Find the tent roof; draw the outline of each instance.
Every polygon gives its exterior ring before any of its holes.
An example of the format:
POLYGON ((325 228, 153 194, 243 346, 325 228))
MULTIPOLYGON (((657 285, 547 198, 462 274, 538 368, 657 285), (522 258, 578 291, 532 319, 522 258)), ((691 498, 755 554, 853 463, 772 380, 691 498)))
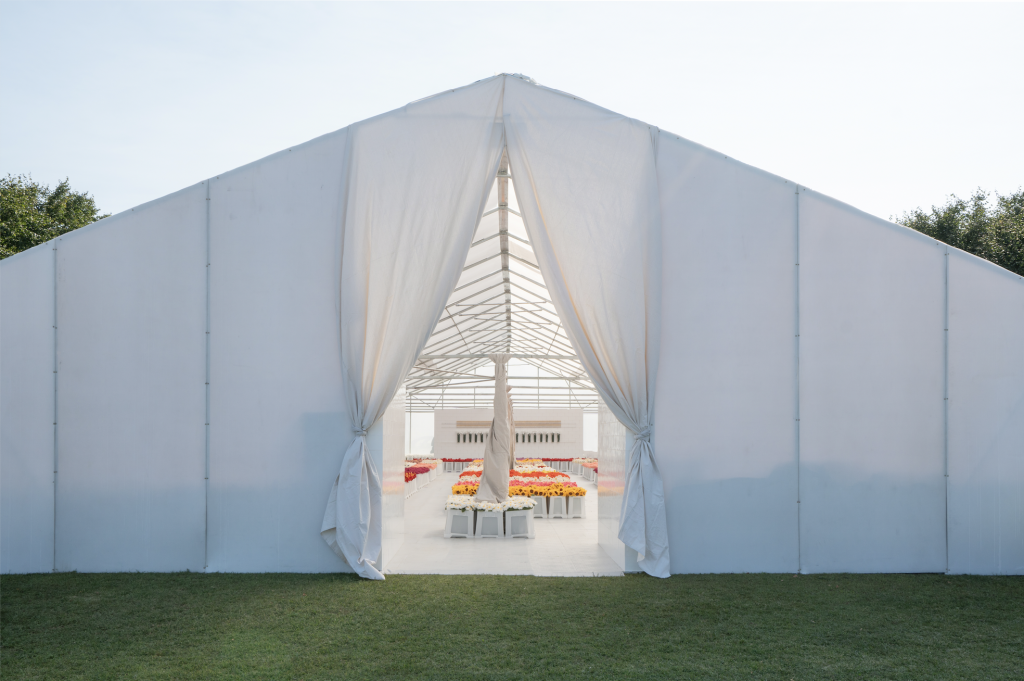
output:
POLYGON ((407 380, 408 408, 413 411, 430 411, 440 408, 490 408, 493 402, 494 368, 486 353, 509 352, 520 356, 508 365, 513 402, 520 408, 571 408, 596 409, 598 395, 570 343, 552 303, 516 202, 513 179, 504 160, 495 180, 458 284, 447 302, 444 312, 407 380), (501 182, 508 183, 508 204, 499 201, 501 182), (503 238, 502 222, 507 221, 507 237, 503 238))

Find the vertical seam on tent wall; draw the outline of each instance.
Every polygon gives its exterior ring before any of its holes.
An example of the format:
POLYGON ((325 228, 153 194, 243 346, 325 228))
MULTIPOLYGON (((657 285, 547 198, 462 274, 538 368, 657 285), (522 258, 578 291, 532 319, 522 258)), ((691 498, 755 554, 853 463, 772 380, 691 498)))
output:
POLYGON ((208 567, 208 527, 209 505, 210 451, 210 200, 210 187, 213 181, 209 179, 206 182, 206 209, 205 213, 206 251, 205 275, 206 281, 205 338, 205 427, 204 496, 204 572, 208 567))
POLYGON ((53 359, 53 487, 53 532, 52 571, 56 573, 57 525, 57 485, 58 463, 58 434, 57 425, 58 393, 57 389, 58 373, 57 332, 57 309, 58 265, 57 250, 58 240, 54 238, 53 243, 53 359))
POLYGON ((800 424, 800 335, 800 252, 800 186, 796 184, 795 191, 795 265, 794 269, 795 285, 795 446, 796 472, 796 505, 798 565, 797 573, 802 573, 801 511, 800 448, 801 429, 800 424))
POLYGON ((948 375, 949 359, 949 246, 944 244, 944 300, 943 367, 943 445, 945 496, 945 507, 944 511, 946 562, 945 572, 949 574, 949 529, 948 524, 949 478, 948 453, 949 411, 949 379, 948 375))

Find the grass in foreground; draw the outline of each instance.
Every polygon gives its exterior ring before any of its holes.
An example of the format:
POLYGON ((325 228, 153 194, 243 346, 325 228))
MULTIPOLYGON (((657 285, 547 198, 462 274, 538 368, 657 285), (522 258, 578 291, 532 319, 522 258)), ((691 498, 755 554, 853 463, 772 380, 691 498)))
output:
POLYGON ((752 575, 676 576, 665 581, 637 575, 620 578, 549 578, 481 576, 391 576, 381 584, 343 575, 210 575, 180 574, 62 574, 1 577, 0 673, 5 681, 17 679, 623 679, 989 679, 1024 678, 1024 579, 915 575, 752 575))

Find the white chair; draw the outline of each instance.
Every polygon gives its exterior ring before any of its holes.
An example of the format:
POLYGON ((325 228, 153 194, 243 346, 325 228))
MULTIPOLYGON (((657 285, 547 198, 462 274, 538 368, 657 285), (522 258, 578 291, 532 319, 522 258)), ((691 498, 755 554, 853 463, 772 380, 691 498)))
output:
POLYGON ((444 461, 444 472, 449 473, 454 472, 454 462, 450 461, 444 461))
POLYGON ((535 538, 534 525, 534 516, 532 510, 527 509, 525 510, 509 510, 504 512, 505 520, 505 536, 511 538, 521 537, 528 538, 535 538))
POLYGON ((586 518, 586 511, 585 496, 570 496, 565 498, 568 500, 568 505, 567 518, 586 518))
POLYGON ((562 496, 554 496, 549 499, 548 518, 567 518, 568 516, 566 506, 566 497, 562 496))
POLYGON ((448 509, 447 513, 444 536, 447 538, 457 537, 466 538, 472 537, 474 532, 474 510, 468 510, 448 509))
POLYGON ((535 506, 533 510, 533 516, 536 518, 547 518, 547 497, 541 496, 533 496, 531 497, 535 502, 535 506))
POLYGON ((420 489, 429 485, 430 479, 429 473, 419 473, 416 479, 417 489, 420 489))
POLYGON ((479 538, 491 537, 496 538, 504 538, 504 532, 503 511, 476 511, 476 536, 479 538))

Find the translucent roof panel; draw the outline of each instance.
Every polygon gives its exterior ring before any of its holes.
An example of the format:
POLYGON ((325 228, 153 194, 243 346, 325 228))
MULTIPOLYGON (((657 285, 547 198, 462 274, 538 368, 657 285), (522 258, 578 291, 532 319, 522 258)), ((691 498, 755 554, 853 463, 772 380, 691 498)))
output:
POLYGON ((412 411, 431 411, 442 408, 490 408, 493 403, 493 363, 485 357, 487 353, 504 352, 516 355, 508 364, 513 403, 522 408, 579 408, 596 411, 598 396, 572 348, 550 298, 520 214, 506 158, 503 158, 460 278, 424 350, 407 378, 408 408, 412 411))

